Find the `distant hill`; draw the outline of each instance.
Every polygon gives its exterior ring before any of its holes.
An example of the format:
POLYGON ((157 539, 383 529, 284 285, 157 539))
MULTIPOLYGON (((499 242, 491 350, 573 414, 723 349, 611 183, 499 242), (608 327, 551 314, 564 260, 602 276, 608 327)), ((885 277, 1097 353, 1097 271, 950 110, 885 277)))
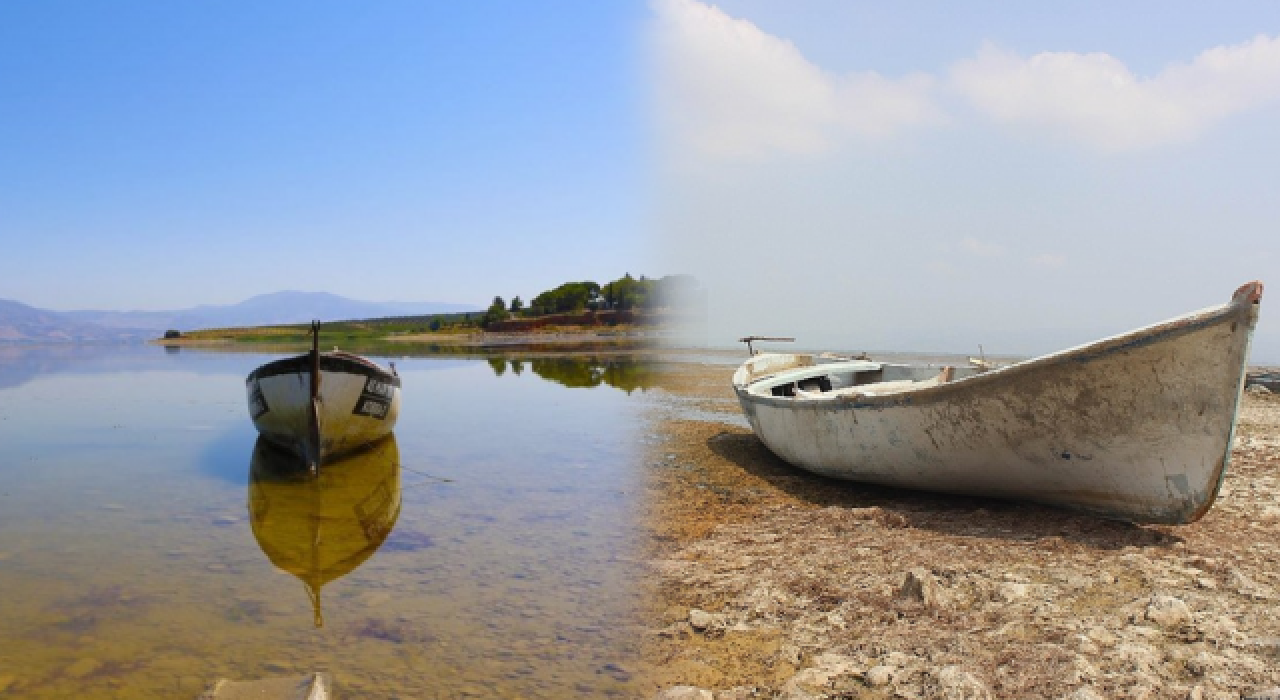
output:
POLYGON ((474 305, 440 302, 372 302, 355 300, 323 292, 283 291, 254 297, 233 305, 204 305, 175 311, 75 311, 61 312, 38 309, 15 301, 0 300, 0 342, 128 342, 152 338, 168 329, 186 331, 200 329, 302 323, 315 319, 331 321, 472 311, 481 310, 474 305))
POLYGON ((91 342, 120 339, 126 340, 130 334, 104 328, 72 318, 63 313, 39 309, 14 301, 0 300, 0 343, 13 342, 91 342))

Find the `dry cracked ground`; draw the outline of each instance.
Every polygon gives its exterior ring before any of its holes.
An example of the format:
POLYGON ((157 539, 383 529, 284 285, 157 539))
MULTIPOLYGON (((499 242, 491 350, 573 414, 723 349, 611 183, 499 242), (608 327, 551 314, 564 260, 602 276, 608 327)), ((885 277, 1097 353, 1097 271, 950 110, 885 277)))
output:
POLYGON ((658 591, 646 656, 656 698, 712 700, 747 698, 1242 698, 1280 698, 1280 501, 1280 396, 1246 395, 1229 474, 1216 505, 1202 521, 1188 526, 1134 526, 1032 505, 922 494, 828 480, 793 469, 770 454, 742 423, 728 383, 731 368, 694 362, 668 364, 654 406, 656 429, 650 434, 648 512, 653 542, 648 556, 658 591))

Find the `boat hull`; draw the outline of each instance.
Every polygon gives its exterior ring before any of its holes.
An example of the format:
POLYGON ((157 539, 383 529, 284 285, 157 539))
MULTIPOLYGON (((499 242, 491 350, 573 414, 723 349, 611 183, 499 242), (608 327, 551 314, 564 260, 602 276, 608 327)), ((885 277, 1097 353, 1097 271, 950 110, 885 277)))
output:
MULTIPOLYGON (((323 353, 319 359, 319 382, 316 406, 318 428, 318 458, 322 460, 353 451, 392 433, 400 410, 400 378, 365 359, 344 353, 323 353)), ((310 433, 311 388, 310 355, 300 355, 264 365, 250 374, 246 381, 250 413, 255 426, 263 438, 308 460, 313 460, 310 433)))
POLYGON ((897 487, 1041 502, 1137 522, 1186 523, 1199 519, 1212 505, 1226 471, 1252 330, 1258 314, 1257 298, 1232 303, 1088 345, 928 388, 876 396, 848 392, 836 398, 812 400, 761 395, 750 387, 777 369, 804 365, 803 356, 767 355, 756 356, 736 372, 733 385, 752 429, 769 449, 790 464, 828 476, 897 487))

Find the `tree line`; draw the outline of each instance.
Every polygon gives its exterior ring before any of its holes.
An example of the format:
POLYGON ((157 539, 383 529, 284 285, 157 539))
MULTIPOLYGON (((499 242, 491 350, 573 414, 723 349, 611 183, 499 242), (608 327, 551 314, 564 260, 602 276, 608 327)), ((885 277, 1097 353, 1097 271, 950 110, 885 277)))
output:
POLYGON ((538 294, 527 304, 517 295, 508 303, 500 296, 496 296, 480 320, 484 326, 514 317, 533 318, 554 314, 582 312, 588 310, 638 311, 677 307, 697 290, 697 281, 690 275, 669 275, 661 278, 633 277, 629 274, 602 285, 592 281, 568 282, 538 294))

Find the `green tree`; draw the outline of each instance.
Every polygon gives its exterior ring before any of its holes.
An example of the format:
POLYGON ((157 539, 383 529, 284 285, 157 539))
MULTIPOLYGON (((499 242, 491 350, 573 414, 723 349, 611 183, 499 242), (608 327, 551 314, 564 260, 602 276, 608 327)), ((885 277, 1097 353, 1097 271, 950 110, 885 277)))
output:
POLYGON ((509 310, 512 314, 519 313, 523 308, 523 302, 519 296, 514 296, 510 303, 509 310))
POLYGON ((589 281, 565 283, 554 289, 543 292, 534 298, 530 305, 530 310, 533 315, 542 315, 578 311, 582 310, 599 298, 600 287, 597 283, 589 281))
POLYGON ((506 320, 510 315, 506 308, 504 300, 500 296, 496 296, 491 305, 487 310, 481 320, 481 325, 487 327, 493 323, 506 320))

